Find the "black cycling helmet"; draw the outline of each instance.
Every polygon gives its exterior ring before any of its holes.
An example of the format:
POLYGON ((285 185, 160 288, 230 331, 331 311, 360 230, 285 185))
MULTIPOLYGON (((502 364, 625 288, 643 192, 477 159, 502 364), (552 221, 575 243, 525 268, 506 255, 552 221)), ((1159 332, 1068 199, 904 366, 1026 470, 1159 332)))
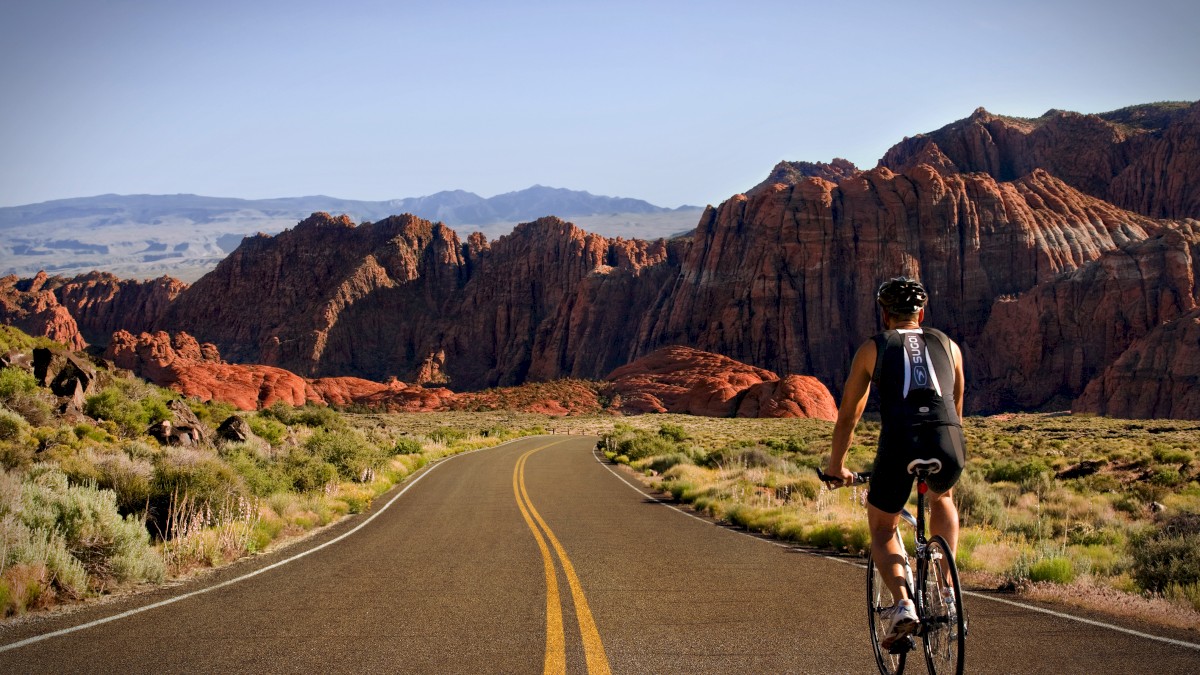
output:
POLYGON ((926 304, 928 295, 921 283, 909 277, 897 277, 885 281, 879 288, 877 294, 877 303, 891 315, 909 315, 918 313, 926 304))

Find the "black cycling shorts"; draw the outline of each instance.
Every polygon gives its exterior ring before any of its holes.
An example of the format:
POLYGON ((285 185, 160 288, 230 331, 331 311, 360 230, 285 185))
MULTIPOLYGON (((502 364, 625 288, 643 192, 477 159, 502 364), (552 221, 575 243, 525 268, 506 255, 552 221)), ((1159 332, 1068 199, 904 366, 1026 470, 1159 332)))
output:
POLYGON ((943 464, 940 472, 930 475, 927 482, 931 490, 937 493, 945 492, 955 485, 961 475, 965 462, 964 442, 961 426, 954 424, 917 425, 904 433, 881 436, 871 475, 867 498, 868 502, 885 513, 894 514, 902 511, 909 498, 915 478, 906 468, 913 459, 939 459, 943 464))

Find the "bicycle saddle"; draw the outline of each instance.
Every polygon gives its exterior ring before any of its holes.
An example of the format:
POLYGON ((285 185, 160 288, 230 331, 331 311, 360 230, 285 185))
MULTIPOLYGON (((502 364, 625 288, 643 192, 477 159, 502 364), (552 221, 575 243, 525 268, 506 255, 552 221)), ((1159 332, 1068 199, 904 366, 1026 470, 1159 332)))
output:
POLYGON ((909 463, 906 470, 911 474, 922 472, 926 475, 929 475, 940 472, 942 468, 942 462, 938 459, 916 459, 909 463))

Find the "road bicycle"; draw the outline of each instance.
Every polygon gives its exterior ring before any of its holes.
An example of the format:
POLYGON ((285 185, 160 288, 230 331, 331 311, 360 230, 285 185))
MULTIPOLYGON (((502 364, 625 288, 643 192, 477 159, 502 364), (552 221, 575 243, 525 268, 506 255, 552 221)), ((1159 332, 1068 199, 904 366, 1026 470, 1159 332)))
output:
MULTIPOLYGON (((917 459, 908 465, 908 472, 916 475, 917 491, 917 507, 915 516, 906 509, 901 512, 901 518, 915 529, 915 552, 911 559, 898 529, 896 534, 902 553, 905 582, 909 595, 914 601, 919 622, 917 632, 898 640, 886 650, 882 644, 886 629, 884 614, 894 603, 879 571, 868 556, 867 580, 868 618, 873 649, 880 672, 886 675, 902 674, 908 656, 916 647, 917 637, 921 640, 927 668, 930 673, 963 673, 967 622, 963 606, 958 573, 950 547, 939 534, 927 539, 925 517, 925 495, 928 490, 927 477, 941 470, 941 461, 917 459)), ((817 470, 818 475, 828 486, 841 487, 841 481, 817 470)), ((871 472, 855 473, 854 484, 869 482, 871 472)))

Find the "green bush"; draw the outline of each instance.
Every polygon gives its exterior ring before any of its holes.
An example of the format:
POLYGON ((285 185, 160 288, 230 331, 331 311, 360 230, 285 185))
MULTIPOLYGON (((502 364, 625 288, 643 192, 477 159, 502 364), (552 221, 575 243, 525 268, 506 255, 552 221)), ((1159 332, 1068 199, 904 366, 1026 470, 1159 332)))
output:
POLYGON ((293 407, 278 401, 271 406, 259 412, 261 416, 275 419, 285 425, 290 426, 301 425, 313 428, 319 428, 328 430, 339 429, 345 427, 345 423, 336 411, 326 406, 309 404, 299 407, 293 407))
POLYGON ((356 430, 331 431, 318 430, 304 443, 304 447, 315 456, 333 465, 342 477, 350 480, 365 481, 369 479, 373 471, 386 461, 387 455, 372 444, 356 430))
POLYGON ((0 402, 5 402, 18 396, 35 394, 39 388, 36 379, 32 373, 18 368, 0 368, 0 402))
POLYGON ((25 437, 29 430, 29 424, 23 417, 16 413, 5 408, 0 407, 0 441, 20 441, 25 437))
POLYGON ((664 424, 660 426, 658 433, 662 437, 677 443, 689 440, 690 437, 681 425, 664 424))
POLYGON ((423 450, 423 446, 417 441, 411 438, 400 438, 393 449, 393 454, 401 455, 420 454, 423 450))
MULTIPOLYGON (((162 560, 150 545, 149 534, 141 521, 131 516, 123 517, 119 513, 114 492, 87 486, 69 486, 66 475, 58 469, 44 467, 31 473, 30 480, 23 484, 21 521, 34 533, 41 532, 59 535, 67 552, 81 564, 91 578, 90 586, 102 588, 112 582, 141 581, 161 581, 165 571, 162 560)), ((62 560, 54 564, 70 566, 69 561, 62 560)), ((76 596, 80 589, 67 589, 76 596)))
POLYGON ((673 454, 678 451, 678 446, 672 441, 662 436, 639 430, 629 437, 623 438, 618 442, 616 447, 618 454, 627 456, 631 462, 653 456, 673 454))
POLYGON ((110 490, 114 493, 119 511, 123 514, 144 513, 154 493, 155 468, 151 462, 143 458, 135 458, 123 453, 101 455, 95 462, 97 487, 110 490))
POLYGON ((289 491, 292 487, 292 480, 287 473, 283 463, 269 460, 260 456, 246 445, 227 447, 222 454, 223 458, 243 479, 250 493, 258 497, 266 497, 276 493, 289 491))
POLYGON ((160 505, 186 496, 198 506, 207 506, 216 511, 232 500, 244 496, 245 488, 241 477, 227 464, 216 457, 200 451, 178 448, 169 448, 156 459, 154 475, 154 496, 160 505))
POLYGON ((675 452, 665 455, 655 456, 646 467, 655 472, 660 474, 677 465, 682 464, 692 464, 691 459, 684 453, 675 452))
POLYGON ((1026 462, 1019 462, 1005 461, 994 463, 986 473, 986 480, 993 483, 1003 481, 1024 484, 1030 481, 1035 480, 1044 475, 1053 472, 1042 460, 1031 460, 1026 462))
POLYGON ((47 399, 48 395, 41 390, 32 374, 18 368, 2 368, 0 372, 0 404, 19 415, 32 425, 42 425, 47 423, 53 418, 53 407, 47 399))
POLYGON ((451 427, 441 427, 429 433, 429 438, 434 442, 448 445, 456 441, 464 439, 468 436, 467 432, 463 430, 451 427))
POLYGON ((265 440, 273 446, 279 446, 286 436, 289 429, 274 416, 267 416, 260 413, 246 418, 247 423, 254 434, 265 440))
POLYGON ((127 435, 141 434, 150 423, 149 415, 143 406, 125 396, 123 392, 115 386, 111 386, 85 399, 84 413, 98 420, 107 420, 114 423, 127 435))
POLYGON ((339 473, 336 467, 302 448, 295 448, 288 455, 284 462, 284 471, 294 489, 301 492, 308 492, 322 489, 327 485, 337 480, 339 473))
POLYGON ((1070 559, 1060 556, 1054 556, 1036 561, 1030 565, 1028 573, 1030 580, 1036 582, 1047 581, 1060 584, 1067 584, 1075 579, 1075 572, 1074 567, 1070 559))
POLYGON ((1138 586, 1145 590, 1163 594, 1172 584, 1183 586, 1200 583, 1200 514, 1179 514, 1162 522, 1154 529, 1130 540, 1130 553, 1133 560, 1131 574, 1138 586))
POLYGON ((964 524, 977 526, 982 524, 997 525, 1001 522, 1004 514, 1004 505, 1002 499, 991 486, 968 472, 964 472, 954 489, 954 495, 960 516, 964 524))

